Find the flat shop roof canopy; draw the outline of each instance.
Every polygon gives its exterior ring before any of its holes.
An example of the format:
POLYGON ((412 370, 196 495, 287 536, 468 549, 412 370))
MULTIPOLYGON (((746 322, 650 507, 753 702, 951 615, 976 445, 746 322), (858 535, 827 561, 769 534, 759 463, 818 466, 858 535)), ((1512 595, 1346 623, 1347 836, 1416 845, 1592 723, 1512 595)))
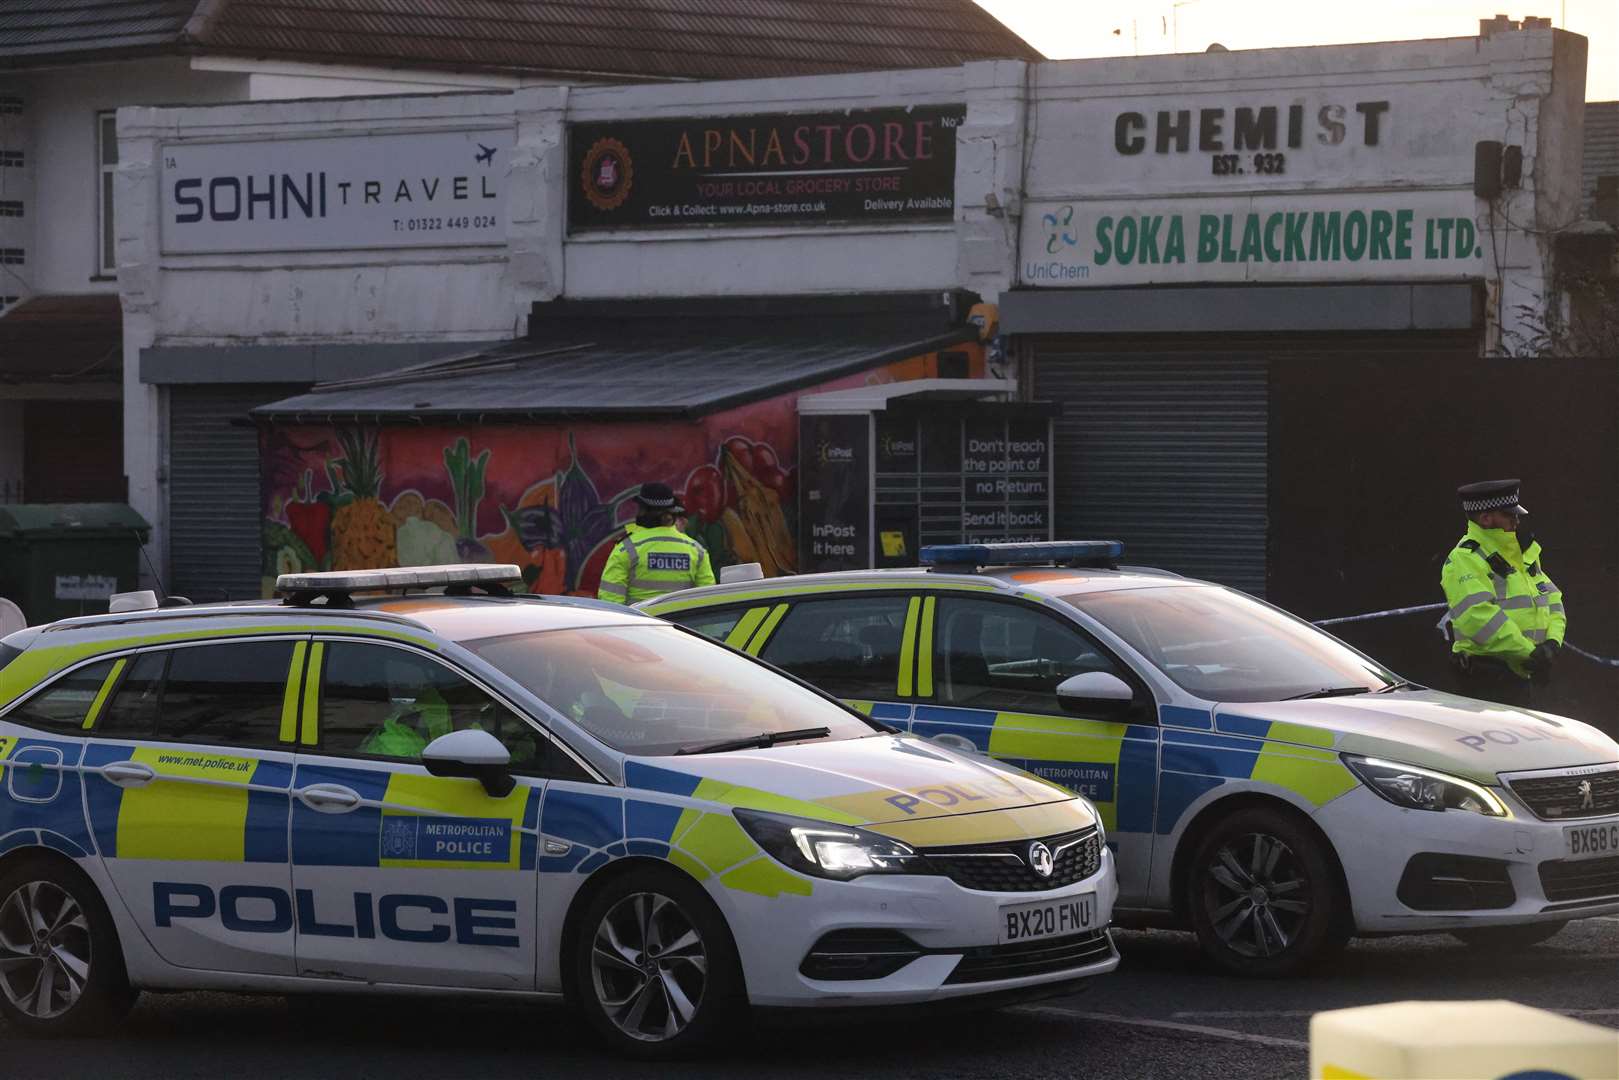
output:
POLYGON ((960 324, 961 302, 933 293, 924 298, 781 298, 729 301, 626 301, 537 305, 528 338, 370 377, 320 385, 310 391, 254 410, 254 417, 275 422, 483 420, 521 420, 588 416, 592 418, 698 417, 977 339, 978 327, 960 324))

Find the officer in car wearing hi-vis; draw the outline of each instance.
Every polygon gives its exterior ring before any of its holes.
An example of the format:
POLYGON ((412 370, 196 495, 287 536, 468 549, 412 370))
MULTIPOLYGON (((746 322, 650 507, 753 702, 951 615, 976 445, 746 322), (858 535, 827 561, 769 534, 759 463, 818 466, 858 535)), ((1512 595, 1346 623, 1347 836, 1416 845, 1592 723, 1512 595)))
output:
POLYGON ((597 598, 623 604, 632 604, 674 591, 716 583, 709 555, 699 542, 684 535, 675 523, 684 512, 669 485, 657 482, 643 483, 636 498, 640 508, 634 527, 612 552, 604 568, 597 598))
POLYGON ((1543 571, 1541 546, 1520 523, 1527 512, 1519 503, 1520 480, 1508 479, 1462 485, 1457 491, 1469 520, 1468 531, 1446 558, 1441 581, 1449 608, 1443 620, 1451 640, 1452 658, 1466 695, 1513 705, 1529 705, 1535 685, 1546 685, 1567 628, 1562 592, 1543 571))

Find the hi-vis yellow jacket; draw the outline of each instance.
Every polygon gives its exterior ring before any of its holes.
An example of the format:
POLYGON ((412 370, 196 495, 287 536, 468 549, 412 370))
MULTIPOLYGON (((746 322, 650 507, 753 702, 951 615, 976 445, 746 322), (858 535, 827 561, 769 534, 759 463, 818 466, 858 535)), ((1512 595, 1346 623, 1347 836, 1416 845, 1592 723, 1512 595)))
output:
POLYGON ((1504 530, 1490 530, 1470 522, 1467 534, 1448 555, 1442 573, 1454 652, 1506 662, 1516 674, 1528 676, 1524 663, 1537 644, 1549 640, 1561 644, 1567 627, 1562 592, 1543 571, 1540 543, 1532 541, 1527 550, 1521 550, 1515 534, 1504 530))
POLYGON ((614 548, 604 569, 598 591, 598 598, 624 604, 631 604, 677 590, 714 584, 715 578, 708 553, 700 543, 686 536, 674 526, 654 528, 636 528, 614 548))

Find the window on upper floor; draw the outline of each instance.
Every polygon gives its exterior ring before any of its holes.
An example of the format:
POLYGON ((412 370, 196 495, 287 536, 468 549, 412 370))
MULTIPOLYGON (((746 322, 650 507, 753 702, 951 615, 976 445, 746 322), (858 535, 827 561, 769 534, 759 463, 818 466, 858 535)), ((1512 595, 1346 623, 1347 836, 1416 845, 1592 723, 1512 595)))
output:
POLYGON ((113 184, 118 162, 118 148, 115 113, 107 110, 97 114, 98 175, 98 258, 97 269, 99 275, 111 276, 116 274, 116 259, 113 190, 113 184))

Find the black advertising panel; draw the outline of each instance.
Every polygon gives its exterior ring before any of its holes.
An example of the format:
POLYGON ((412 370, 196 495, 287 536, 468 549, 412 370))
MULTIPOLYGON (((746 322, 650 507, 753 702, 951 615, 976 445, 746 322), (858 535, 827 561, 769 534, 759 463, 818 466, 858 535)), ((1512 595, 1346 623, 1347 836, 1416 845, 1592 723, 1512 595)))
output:
POLYGON ((568 230, 668 227, 952 221, 954 209, 956 130, 966 113, 963 105, 898 107, 834 112, 588 123, 569 125, 568 230))
POLYGON ((852 415, 809 415, 800 417, 800 554, 799 565, 804 572, 869 568, 871 549, 870 525, 871 511, 870 473, 872 466, 869 414, 852 415))
POLYGON ((876 467, 878 539, 877 565, 915 565, 917 549, 927 544, 1050 540, 1052 536, 1052 482, 1051 407, 1007 404, 888 412, 879 417, 876 467), (906 557, 885 559, 885 544, 904 542, 906 557), (918 448, 914 458, 886 451, 884 445, 902 447, 914 444, 918 448))

